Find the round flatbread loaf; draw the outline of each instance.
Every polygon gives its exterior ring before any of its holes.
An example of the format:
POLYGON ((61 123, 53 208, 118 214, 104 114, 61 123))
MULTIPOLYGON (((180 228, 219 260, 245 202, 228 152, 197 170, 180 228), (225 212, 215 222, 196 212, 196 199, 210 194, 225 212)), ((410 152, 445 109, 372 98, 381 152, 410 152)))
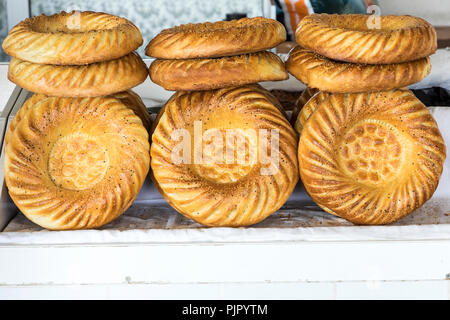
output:
POLYGON ((427 57, 436 52, 437 48, 437 37, 436 32, 432 25, 420 18, 409 16, 385 16, 375 17, 359 14, 340 15, 336 14, 313 14, 302 19, 296 31, 296 40, 299 45, 334 60, 366 64, 387 64, 408 62, 427 57), (379 18, 379 25, 373 19, 379 18))
POLYGON ((131 90, 121 92, 117 93, 111 95, 111 97, 119 99, 119 100, 133 111, 141 120, 145 128, 150 132, 152 126, 152 122, 151 115, 144 103, 138 94, 131 90))
POLYGON ((394 91, 353 94, 333 94, 321 102, 304 126, 301 134, 298 153, 301 178, 307 191, 314 201, 326 211, 355 223, 372 225, 392 223, 404 217, 423 205, 433 194, 437 187, 442 173, 446 152, 445 144, 435 121, 429 111, 410 91, 398 90, 394 91))
POLYGON ((283 25, 276 20, 260 17, 255 18, 245 18, 238 20, 200 23, 196 24, 187 24, 164 30, 151 40, 146 49, 146 54, 151 57, 163 59, 179 59, 202 58, 220 57, 237 55, 256 52, 266 50, 274 47, 286 40, 286 31, 283 25))
POLYGON ((21 212, 33 222, 45 228, 53 230, 62 230, 85 229, 101 227, 115 219, 128 209, 136 198, 143 184, 149 170, 149 136, 139 117, 117 98, 62 98, 37 96, 31 99, 34 103, 12 129, 5 151, 5 178, 10 196, 21 212))
POLYGON ((133 23, 126 19, 108 14, 96 12, 84 12, 74 11, 69 13, 63 12, 51 16, 41 15, 26 19, 13 28, 3 43, 3 49, 9 55, 18 59, 39 64, 74 65, 81 65, 111 60, 122 57, 139 48, 143 42, 142 36, 139 30, 133 23))
POLYGON ((431 62, 429 57, 422 58, 414 61, 387 65, 382 64, 376 65, 347 63, 331 60, 323 56, 317 54, 310 50, 298 46, 290 52, 286 65, 287 70, 296 78, 307 85, 323 91, 341 93, 353 93, 377 91, 383 91, 402 88, 421 81, 431 72, 431 62))
POLYGON ((329 98, 330 94, 330 93, 318 91, 318 92, 311 97, 304 105, 300 111, 296 119, 294 127, 297 133, 300 135, 303 128, 306 122, 317 108, 320 104, 323 101, 328 98, 329 98))
POLYGON ((261 221, 279 209, 286 201, 291 194, 298 180, 298 164, 296 160, 297 136, 285 117, 265 94, 252 85, 211 91, 178 92, 167 103, 158 117, 157 124, 152 137, 151 162, 153 181, 163 196, 175 210, 187 217, 206 226, 222 226, 235 227, 252 225, 261 221))
MULTIPOLYGON (((132 110, 141 120, 145 128, 150 132, 152 126, 152 122, 150 114, 147 109, 141 98, 136 93, 131 90, 127 90, 129 91, 117 93, 111 96, 113 98, 117 98, 124 104, 132 110)), ((4 138, 5 145, 7 145, 11 136, 14 132, 18 124, 30 109, 37 105, 39 102, 48 98, 49 97, 41 94, 34 94, 28 99, 27 99, 23 105, 19 110, 9 125, 8 129, 5 135, 5 140, 4 138)))
POLYGON ((288 79, 288 74, 285 69, 284 64, 278 56, 270 52, 264 51, 256 53, 213 59, 155 60, 150 67, 150 77, 153 82, 161 86, 167 90, 176 91, 185 91, 208 90, 236 86, 261 82, 266 81, 276 81, 288 79))
POLYGON ((296 122, 299 114, 305 105, 319 90, 314 88, 307 87, 302 93, 296 102, 295 108, 293 110, 291 117, 291 123, 293 126, 296 122))
POLYGON ((133 52, 119 59, 82 66, 62 66, 38 64, 27 62, 13 57, 9 66, 8 76, 9 80, 29 91, 46 95, 60 97, 92 97, 105 96, 130 89, 144 82, 148 76, 148 71, 147 67, 139 55, 133 52))

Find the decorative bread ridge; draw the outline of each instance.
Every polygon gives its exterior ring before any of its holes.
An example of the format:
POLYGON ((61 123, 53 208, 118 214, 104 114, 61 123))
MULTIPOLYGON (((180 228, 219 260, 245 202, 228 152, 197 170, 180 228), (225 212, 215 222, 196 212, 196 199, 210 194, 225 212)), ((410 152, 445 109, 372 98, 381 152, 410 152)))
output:
POLYGON ((286 67, 290 73, 296 77, 297 79, 311 87, 317 88, 322 91, 342 93, 352 93, 376 91, 383 91, 402 88, 409 85, 419 82, 427 76, 431 71, 431 62, 429 57, 405 63, 385 65, 379 65, 357 64, 334 61, 298 46, 292 50, 286 63, 286 67))
POLYGON ((288 119, 288 116, 285 109, 283 107, 279 100, 268 90, 263 87, 259 84, 257 83, 253 84, 250 84, 246 86, 266 96, 267 99, 281 112, 286 119, 288 119))
POLYGON ((51 96, 64 97, 89 97, 106 96, 116 92, 124 91, 134 87, 145 81, 148 76, 148 71, 145 64, 138 54, 133 52, 119 59, 82 66, 61 66, 37 64, 28 62, 14 58, 10 62, 8 74, 9 80, 30 91, 51 96))
POLYGON ((306 122, 317 108, 325 99, 329 98, 330 94, 326 92, 324 92, 318 91, 313 97, 309 99, 305 105, 303 107, 298 115, 297 119, 296 119, 294 127, 297 133, 300 135, 303 128, 306 122))
POLYGON ((300 110, 301 110, 306 103, 317 93, 319 92, 319 90, 315 88, 307 87, 302 93, 296 103, 300 110))
POLYGON ((16 123, 5 149, 5 178, 11 197, 20 210, 32 221, 45 228, 53 230, 86 229, 100 227, 115 219, 131 206, 142 186, 149 169, 149 136, 141 121, 131 109, 115 98, 61 98, 40 96, 32 98, 36 103, 30 106, 22 119, 16 123))
POLYGON ((298 180, 298 164, 296 160, 297 140, 296 134, 286 119, 278 109, 262 91, 256 90, 254 86, 239 87, 210 91, 178 92, 169 100, 159 115, 157 125, 152 137, 151 157, 152 179, 163 196, 176 211, 206 226, 223 226, 234 227, 251 225, 263 220, 281 207, 291 194, 298 180), (191 135, 194 144, 194 121, 200 121, 204 135, 207 129, 222 138, 223 146, 225 150, 225 130, 234 129, 245 142, 245 152, 237 153, 244 155, 246 161, 236 164, 236 158, 230 163, 207 160, 219 154, 221 147, 205 137, 203 141, 203 161, 194 161, 194 150, 187 158, 191 163, 174 161, 174 151, 178 150, 181 142, 173 134, 180 133, 178 129, 185 129, 191 135), (263 162, 259 156, 255 162, 249 161, 252 156, 249 151, 254 147, 264 149, 248 129, 256 129, 256 135, 261 134, 263 128, 268 134, 268 139, 262 139, 270 145, 276 129, 279 134, 279 165, 277 170, 274 161, 263 162), (272 174, 260 170, 272 168, 272 174))
POLYGON ((14 132, 18 124, 23 118, 29 110, 31 108, 37 104, 39 102, 49 97, 39 94, 34 94, 29 98, 27 99, 23 105, 19 110, 11 122, 5 134, 5 138, 4 140, 5 146, 7 146, 9 142, 10 138, 14 132))
POLYGON ((333 94, 322 102, 306 123, 301 134, 298 153, 301 178, 307 191, 315 202, 327 211, 357 224, 388 224, 400 219, 421 206, 430 198, 436 189, 441 175, 446 154, 445 144, 434 119, 425 106, 409 91, 395 91, 353 94, 333 94))
POLYGON ((276 55, 270 52, 264 51, 256 53, 213 59, 197 59, 175 60, 155 60, 150 67, 150 77, 152 81, 161 86, 167 90, 180 91, 208 90, 242 85, 267 81, 276 81, 288 79, 288 74, 281 59, 276 55))
POLYGON ((162 59, 179 59, 220 57, 236 55, 261 51, 275 47, 286 40, 286 31, 283 25, 278 21, 261 17, 256 17, 230 21, 221 21, 212 23, 208 22, 204 23, 180 25, 169 29, 164 30, 151 40, 146 49, 146 54, 149 56, 162 59))
POLYGON ((334 14, 313 14, 302 19, 296 31, 296 40, 298 44, 331 59, 348 62, 368 64, 380 64, 401 63, 415 60, 429 56, 437 51, 437 37, 436 32, 432 25, 422 19, 410 16, 380 16, 380 29, 369 29, 371 16, 359 14, 338 15, 334 14))
MULTIPOLYGON (((285 110, 277 98, 268 90, 263 87, 259 84, 257 83, 253 83, 255 84, 249 84, 245 86, 247 88, 264 95, 270 102, 270 103, 278 109, 283 115, 288 120, 288 116, 285 110)), ((151 135, 152 136, 155 129, 158 124, 161 117, 164 113, 165 111, 165 107, 163 107, 158 114, 155 120, 155 121, 152 122, 152 126, 150 131, 151 135)), ((170 98, 173 99, 177 97, 174 95, 170 98)), ((169 104, 170 100, 165 104, 169 104)))
MULTIPOLYGON (((250 88, 259 93, 265 95, 265 96, 283 115, 288 120, 288 116, 285 110, 277 98, 269 91, 264 88, 260 85, 261 84, 256 83, 254 84, 250 84, 245 87, 250 88)), ((155 129, 158 124, 161 117, 164 113, 165 112, 165 108, 163 107, 158 114, 155 120, 152 124, 152 127, 150 131, 151 135, 152 136, 155 129)), ((171 99, 175 98, 175 94, 171 98, 171 99)), ((166 105, 169 104, 170 99, 166 104, 166 105)))
POLYGON ((3 49, 9 55, 19 59, 35 63, 44 64, 69 65, 81 65, 116 59, 128 54, 141 46, 143 42, 142 36, 139 30, 133 23, 126 19, 104 13, 90 12, 80 12, 74 11, 69 13, 63 12, 50 16, 42 15, 26 19, 13 28, 3 43, 3 49))
POLYGON ((145 128, 150 132, 152 125, 152 121, 151 116, 147 108, 138 94, 131 90, 125 91, 113 94, 110 96, 120 100, 124 104, 132 110, 141 120, 145 128))
MULTIPOLYGON (((296 119, 294 126, 296 132, 300 135, 303 128, 305 124, 314 112, 323 101, 329 98, 332 94, 327 92, 319 91, 316 89, 312 89, 311 92, 317 92, 307 102, 301 109, 296 119)), ((401 88, 401 90, 408 90, 408 88, 401 88)))
POLYGON ((307 87, 302 93, 296 102, 295 108, 293 110, 291 118, 291 123, 294 125, 296 123, 298 116, 300 112, 303 109, 304 105, 320 90, 313 88, 307 87))
MULTIPOLYGON (((143 123, 144 127, 150 132, 152 126, 152 122, 150 114, 147 109, 141 98, 136 93, 129 89, 128 91, 117 93, 109 97, 120 99, 119 100, 128 107, 140 118, 143 123)), ((5 145, 7 145, 10 138, 18 124, 29 110, 31 108, 37 105, 37 103, 48 98, 48 96, 40 94, 34 94, 29 98, 27 99, 23 105, 19 110, 16 115, 11 122, 7 131, 5 135, 5 145)))

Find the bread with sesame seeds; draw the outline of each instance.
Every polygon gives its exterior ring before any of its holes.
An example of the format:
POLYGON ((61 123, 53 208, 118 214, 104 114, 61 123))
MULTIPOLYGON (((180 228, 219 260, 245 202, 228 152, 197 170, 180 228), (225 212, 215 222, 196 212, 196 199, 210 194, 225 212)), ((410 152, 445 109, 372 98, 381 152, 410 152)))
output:
POLYGON ((133 52, 118 59, 81 66, 65 66, 38 64, 27 62, 13 57, 9 65, 8 76, 9 80, 15 83, 23 88, 32 92, 53 96, 64 97, 90 97, 105 96, 130 89, 144 82, 148 76, 148 70, 146 65, 137 53, 133 52))
POLYGON ((274 47, 286 40, 286 30, 282 24, 276 20, 260 17, 246 18, 230 21, 221 21, 212 23, 208 22, 204 23, 182 25, 161 31, 156 37, 151 40, 146 49, 146 54, 151 57, 162 59, 177 59, 206 58, 230 56, 256 52, 266 50, 274 47))
POLYGON ((438 185, 446 156, 446 147, 436 122, 426 107, 408 90, 396 90, 391 91, 351 94, 331 94, 320 102, 305 124, 301 132, 298 153, 301 180, 312 199, 324 210, 356 224, 375 225, 392 223, 404 217, 423 205, 432 196, 438 185))
POLYGON ((288 79, 288 74, 285 69, 283 61, 276 55, 267 51, 262 51, 257 53, 247 54, 229 57, 215 58, 175 60, 165 60, 157 59, 151 65, 149 70, 152 81, 161 86, 167 90, 176 91, 185 91, 208 90, 236 86, 267 81, 276 81, 288 79))
POLYGON ((160 112, 154 124, 151 152, 151 175, 154 183, 162 195, 175 210, 187 217, 205 226, 228 227, 236 227, 253 225, 265 219, 277 210, 287 201, 298 181, 297 137, 292 127, 271 97, 265 94, 265 90, 253 85, 205 91, 176 92, 160 112), (198 157, 198 150, 203 150, 202 156, 198 157), (263 156, 267 150, 271 156, 263 156))
POLYGON ((296 31, 296 40, 299 45, 334 60, 356 63, 369 64, 387 64, 408 62, 429 56, 437 51, 437 34, 432 25, 420 18, 409 16, 371 16, 360 14, 312 14, 302 19, 296 31))
POLYGON ((116 59, 126 55, 140 47, 144 41, 138 28, 127 19, 104 13, 87 11, 83 12, 74 11, 69 13, 63 12, 49 16, 41 15, 26 19, 13 28, 3 43, 3 49, 10 56, 29 62, 41 64, 70 65, 81 65, 116 59))
POLYGON ((431 64, 429 56, 413 61, 388 65, 382 64, 375 65, 350 63, 331 60, 312 51, 298 46, 290 52, 289 57, 286 62, 286 67, 289 73, 305 84, 309 87, 317 88, 322 91, 341 93, 352 93, 398 89, 419 82, 427 76, 431 71, 431 64))
POLYGON ((301 109, 295 121, 294 128, 299 135, 301 135, 302 128, 303 128, 305 124, 321 102, 326 99, 330 96, 330 94, 326 92, 319 91, 314 94, 304 105, 301 109))
POLYGON ((292 112, 291 119, 290 123, 294 126, 301 111, 306 104, 319 90, 314 88, 308 87, 301 93, 301 94, 299 98, 297 100, 295 104, 295 106, 292 112))
MULTIPOLYGON (((141 120, 145 128, 150 132, 152 125, 151 115, 150 114, 142 100, 136 93, 131 90, 127 90, 127 91, 116 93, 110 96, 113 98, 117 98, 124 104, 132 110, 141 120)), ((34 94, 29 98, 27 99, 23 105, 19 110, 9 125, 7 130, 5 134, 5 138, 4 140, 6 146, 10 138, 18 124, 26 114, 32 108, 40 102, 48 98, 48 96, 41 94, 34 94)))
POLYGON ((29 100, 32 104, 13 127, 8 128, 10 132, 5 151, 5 178, 10 196, 21 212, 34 223, 51 230, 69 230, 98 228, 117 218, 128 209, 136 198, 147 176, 150 164, 149 145, 149 135, 140 118, 124 103, 119 99, 111 97, 91 98, 61 98, 36 95, 29 100))

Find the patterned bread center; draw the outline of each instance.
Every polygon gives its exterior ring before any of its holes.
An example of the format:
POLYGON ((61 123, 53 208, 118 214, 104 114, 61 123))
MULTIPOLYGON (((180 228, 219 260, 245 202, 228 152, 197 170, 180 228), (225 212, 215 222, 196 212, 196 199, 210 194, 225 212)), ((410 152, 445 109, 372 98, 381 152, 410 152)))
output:
POLYGON ((403 157, 402 148, 405 147, 401 134, 397 129, 386 123, 379 121, 371 120, 367 120, 357 124, 346 133, 338 150, 339 162, 344 171, 351 177, 357 181, 365 183, 378 184, 393 180, 401 171, 401 167, 403 163, 403 157))
POLYGON ((85 190, 91 188, 103 179, 107 170, 109 162, 108 155, 103 147, 91 137, 79 134, 65 137, 58 140, 53 147, 50 153, 49 160, 49 173, 52 180, 55 184, 65 189, 72 190, 85 190))
POLYGON ((194 164, 195 172, 202 178, 218 183, 224 184, 236 182, 248 175, 256 163, 257 159, 256 143, 255 138, 243 131, 242 130, 216 130, 212 138, 203 140, 203 157, 201 163, 194 164))

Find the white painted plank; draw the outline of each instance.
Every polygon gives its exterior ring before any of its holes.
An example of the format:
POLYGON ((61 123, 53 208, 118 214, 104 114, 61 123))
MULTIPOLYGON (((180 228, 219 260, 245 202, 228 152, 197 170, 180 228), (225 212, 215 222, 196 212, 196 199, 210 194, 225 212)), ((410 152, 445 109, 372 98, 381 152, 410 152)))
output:
POLYGON ((329 300, 336 299, 449 299, 450 281, 441 280, 441 281, 396 281, 370 282, 308 282, 286 283, 231 283, 209 284, 129 284, 111 285, 31 286, 12 286, 0 287, 0 300, 17 299, 187 299, 191 300, 222 299, 235 299, 239 300, 254 299, 280 299, 284 300, 295 299, 325 299, 329 300))
POLYGON ((165 284, 103 285, 71 286, 40 286, 18 287, 0 287, 0 299, 121 299, 179 299, 198 300, 221 299, 284 299, 334 299, 334 284, 330 283, 246 283, 239 284, 235 283, 227 283, 225 284, 165 284))
POLYGON ((446 300, 450 299, 450 281, 440 280, 442 281, 412 281, 380 282, 375 281, 363 282, 352 282, 336 283, 336 299, 351 299, 374 300, 384 299, 393 300, 446 300))
POLYGON ((131 281, 135 283, 198 283, 257 282, 272 281, 276 282, 317 281, 411 280, 443 280, 450 271, 450 241, 420 241, 414 242, 394 241, 376 242, 366 242, 317 243, 311 242, 267 244, 231 244, 221 245, 215 244, 175 245, 107 246, 38 247, 20 247, 0 248, 0 285, 47 284, 119 284, 131 281))

